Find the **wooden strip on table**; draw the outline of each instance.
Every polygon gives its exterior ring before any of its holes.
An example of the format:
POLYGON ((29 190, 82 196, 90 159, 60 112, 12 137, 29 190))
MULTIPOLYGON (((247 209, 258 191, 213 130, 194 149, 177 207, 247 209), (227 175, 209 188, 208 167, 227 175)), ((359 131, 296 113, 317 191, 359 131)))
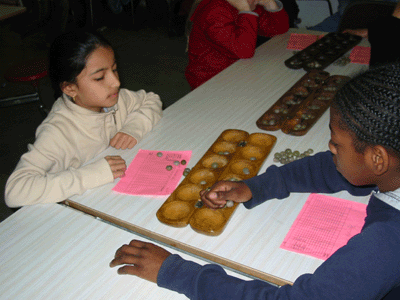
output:
POLYGON ((292 285, 293 283, 278 277, 271 275, 222 257, 215 255, 211 253, 161 235, 117 218, 106 214, 76 202, 67 199, 62 203, 64 204, 88 214, 126 229, 138 234, 167 245, 213 262, 248 275, 268 282, 280 286, 289 284, 292 285))

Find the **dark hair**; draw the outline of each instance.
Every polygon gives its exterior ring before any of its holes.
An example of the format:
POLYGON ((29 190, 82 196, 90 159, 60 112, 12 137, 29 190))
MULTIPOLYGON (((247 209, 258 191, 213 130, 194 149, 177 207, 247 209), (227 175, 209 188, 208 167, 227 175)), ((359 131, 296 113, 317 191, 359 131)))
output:
POLYGON ((61 86, 62 82, 76 83, 76 78, 82 71, 85 67, 88 56, 96 49, 99 47, 111 47, 111 44, 103 37, 99 34, 94 32, 88 32, 79 30, 75 30, 63 34, 57 37, 51 45, 49 55, 49 74, 55 94, 56 98, 62 95, 61 86))
POLYGON ((332 105, 335 108, 340 112, 342 121, 347 128, 354 133, 354 144, 356 151, 362 153, 367 146, 372 145, 381 145, 392 152, 395 156, 400 157, 400 63, 392 63, 373 68, 355 77, 345 84, 338 92, 332 105))

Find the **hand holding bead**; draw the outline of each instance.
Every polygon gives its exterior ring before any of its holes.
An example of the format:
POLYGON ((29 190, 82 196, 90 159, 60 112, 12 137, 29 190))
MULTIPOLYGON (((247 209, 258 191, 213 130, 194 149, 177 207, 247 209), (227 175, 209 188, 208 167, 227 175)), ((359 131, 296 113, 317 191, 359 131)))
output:
POLYGON ((228 200, 239 203, 246 202, 252 198, 252 194, 250 189, 246 184, 242 182, 228 181, 220 181, 215 184, 208 190, 204 190, 200 192, 201 199, 204 204, 209 208, 214 209, 223 208, 226 204, 228 200))

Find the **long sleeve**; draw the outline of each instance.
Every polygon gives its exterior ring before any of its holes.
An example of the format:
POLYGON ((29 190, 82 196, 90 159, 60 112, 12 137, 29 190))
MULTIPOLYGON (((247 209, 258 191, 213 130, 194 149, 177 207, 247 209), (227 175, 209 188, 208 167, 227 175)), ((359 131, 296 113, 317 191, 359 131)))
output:
POLYGON ((162 116, 162 103, 159 96, 151 92, 147 93, 143 90, 136 92, 130 91, 125 89, 121 89, 120 94, 120 99, 119 104, 120 108, 117 113, 121 114, 122 126, 119 131, 130 135, 135 138, 138 142, 158 123, 162 116))
POLYGON ((40 203, 54 203, 62 201, 73 195, 81 194, 88 189, 96 187, 113 181, 114 179, 110 168, 106 160, 102 158, 90 164, 82 165, 75 156, 76 150, 70 141, 66 140, 64 134, 60 131, 53 127, 43 131, 38 135, 34 145, 28 145, 29 151, 22 156, 16 168, 7 181, 5 192, 5 200, 7 205, 11 207, 15 207, 40 203))
POLYGON ((298 277, 292 285, 286 285, 279 288, 259 280, 245 281, 228 275, 220 266, 212 264, 200 265, 183 259, 177 255, 172 255, 167 258, 161 268, 157 280, 159 286, 184 294, 190 299, 217 299, 221 300, 226 299, 232 300, 237 299, 245 300, 266 299, 271 300, 275 299, 284 300, 302 299, 306 300, 361 299, 365 300, 382 299, 387 295, 389 299, 398 294, 400 281, 400 258, 398 254, 400 250, 400 212, 373 197, 371 201, 376 202, 374 212, 370 212, 376 220, 364 228, 362 232, 349 240, 348 244, 339 249, 329 258, 312 274, 305 274, 298 277))
POLYGON ((259 25, 258 30, 258 34, 267 37, 272 37, 276 35, 283 34, 289 30, 289 18, 287 12, 283 9, 283 5, 280 1, 276 1, 279 7, 279 11, 267 11, 262 5, 258 5, 255 12, 259 14, 259 18, 258 23, 259 25))
POLYGON ((253 195, 252 199, 244 204, 246 208, 251 208, 270 199, 283 199, 289 196, 291 192, 325 193, 333 193, 346 190, 353 195, 358 196, 364 196, 370 194, 375 187, 359 187, 351 185, 336 169, 332 159, 332 155, 330 151, 326 151, 288 164, 281 167, 273 166, 269 167, 266 172, 258 176, 249 179, 245 181, 251 190, 253 195))

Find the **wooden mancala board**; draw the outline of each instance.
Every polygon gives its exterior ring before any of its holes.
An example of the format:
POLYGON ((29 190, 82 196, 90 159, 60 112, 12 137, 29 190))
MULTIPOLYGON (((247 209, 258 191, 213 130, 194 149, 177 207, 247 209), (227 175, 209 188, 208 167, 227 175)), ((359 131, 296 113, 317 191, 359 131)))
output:
POLYGON ((231 180, 236 181, 248 179, 256 175, 276 142, 276 136, 263 133, 255 133, 251 134, 242 130, 229 129, 222 132, 221 134, 170 196, 166 200, 157 212, 157 217, 161 222, 174 227, 186 227, 189 223, 193 230, 203 234, 215 236, 221 234, 238 204, 236 203, 231 207, 226 206, 222 209, 214 210, 208 208, 202 204, 199 195, 200 191, 212 186, 216 182, 222 180, 231 180))
POLYGON ((302 68, 307 71, 313 70, 315 69, 322 70, 331 64, 361 42, 362 38, 358 36, 346 33, 331 32, 291 57, 285 61, 285 65, 289 68, 294 69, 300 69, 302 68))
POLYGON ((257 120, 256 125, 261 129, 269 131, 273 131, 281 129, 284 133, 296 136, 300 136, 305 135, 327 109, 334 98, 337 92, 350 78, 346 76, 337 75, 329 76, 328 72, 317 70, 312 70, 306 74, 298 81, 281 97, 257 120))

